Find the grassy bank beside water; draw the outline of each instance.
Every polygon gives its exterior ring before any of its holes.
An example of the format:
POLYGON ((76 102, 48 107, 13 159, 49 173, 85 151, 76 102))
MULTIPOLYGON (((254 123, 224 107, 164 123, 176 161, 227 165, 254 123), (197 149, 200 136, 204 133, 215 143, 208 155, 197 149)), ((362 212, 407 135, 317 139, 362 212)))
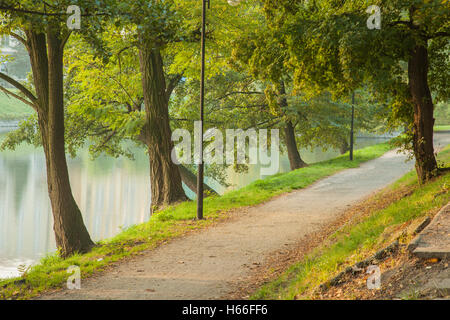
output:
POLYGON ((0 280, 0 299, 26 299, 46 291, 63 286, 66 282, 69 275, 66 271, 69 266, 76 265, 80 267, 82 278, 88 277, 94 273, 104 270, 111 264, 129 256, 138 254, 145 250, 154 248, 169 240, 187 233, 192 230, 206 227, 227 217, 226 213, 233 209, 260 204, 278 195, 306 187, 320 179, 345 169, 357 167, 362 163, 379 157, 392 148, 387 142, 355 151, 354 162, 349 162, 347 154, 330 160, 313 164, 306 168, 300 169, 287 173, 274 175, 265 179, 256 181, 241 189, 229 192, 222 196, 216 196, 205 199, 204 208, 205 221, 195 221, 196 204, 192 201, 182 203, 165 209, 156 214, 146 223, 129 227, 113 238, 98 242, 96 247, 90 252, 86 254, 75 255, 65 260, 58 257, 56 253, 50 254, 35 265, 25 270, 20 278, 0 280))

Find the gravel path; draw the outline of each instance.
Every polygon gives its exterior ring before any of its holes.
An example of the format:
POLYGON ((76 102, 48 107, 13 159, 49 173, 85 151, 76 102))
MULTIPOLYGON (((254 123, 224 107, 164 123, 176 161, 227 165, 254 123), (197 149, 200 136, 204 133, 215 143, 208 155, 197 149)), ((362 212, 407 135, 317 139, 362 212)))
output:
MULTIPOLYGON (((66 290, 42 296, 39 299, 204 299, 219 299, 226 296, 245 282, 251 276, 251 267, 262 263, 269 254, 283 247, 293 245, 301 239, 318 231, 324 226, 338 217, 345 209, 397 179, 413 168, 413 162, 404 163, 407 156, 391 151, 377 159, 366 163, 359 168, 346 170, 321 180, 307 188, 287 194, 261 205, 250 208, 239 213, 239 217, 205 230, 172 241, 142 255, 114 266, 108 271, 98 276, 82 281, 81 290, 66 290)), ((450 133, 436 135, 436 148, 450 143, 450 133)))

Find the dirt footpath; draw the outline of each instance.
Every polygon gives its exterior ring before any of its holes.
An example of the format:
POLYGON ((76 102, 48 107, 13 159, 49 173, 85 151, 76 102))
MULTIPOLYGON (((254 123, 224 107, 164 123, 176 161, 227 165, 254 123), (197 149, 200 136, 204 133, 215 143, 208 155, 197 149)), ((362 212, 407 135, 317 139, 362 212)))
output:
MULTIPOLYGON (((413 162, 405 163, 406 156, 390 151, 380 158, 366 163, 359 168, 346 170, 318 182, 305 189, 286 194, 264 204, 239 212, 238 218, 211 228, 175 240, 143 255, 115 265, 108 271, 98 276, 81 281, 81 290, 67 290, 42 296, 41 299, 219 299, 227 296, 245 283, 252 275, 252 267, 263 264, 266 257, 276 250, 295 245, 306 236, 315 234, 344 212, 346 208, 394 181, 413 168, 413 162)), ((450 133, 438 139, 445 144, 449 142, 450 133)))

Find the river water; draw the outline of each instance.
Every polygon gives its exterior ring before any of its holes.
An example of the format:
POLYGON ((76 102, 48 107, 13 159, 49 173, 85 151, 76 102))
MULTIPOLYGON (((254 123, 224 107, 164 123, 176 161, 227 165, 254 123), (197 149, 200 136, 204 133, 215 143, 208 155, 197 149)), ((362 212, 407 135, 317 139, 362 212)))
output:
MULTIPOLYGON (((42 149, 27 145, 22 145, 14 151, 1 151, 0 156, 0 279, 19 275, 18 266, 33 264, 47 254, 56 251, 53 230, 53 222, 46 183, 45 160, 42 149)), ((135 149, 134 155, 135 159, 101 157, 92 161, 87 150, 82 150, 75 159, 68 157, 69 172, 73 194, 83 214, 85 223, 94 241, 112 237, 126 227, 147 221, 150 217, 149 211, 150 202, 149 167, 147 156, 143 150, 135 149)), ((261 178, 258 166, 250 166, 248 173, 240 174, 229 171, 228 178, 232 189, 239 188, 261 178)), ((302 156, 307 164, 332 158, 340 154, 334 150, 323 151, 318 149, 313 151, 301 150, 302 156)), ((358 138, 356 147, 359 148, 385 141, 388 138, 358 138)), ((289 162, 285 155, 280 161, 280 172, 288 172, 289 162)), ((225 188, 213 183, 219 193, 226 192, 225 188)), ((8 129, 3 128, 3 134, 0 130, 0 140, 8 129)))

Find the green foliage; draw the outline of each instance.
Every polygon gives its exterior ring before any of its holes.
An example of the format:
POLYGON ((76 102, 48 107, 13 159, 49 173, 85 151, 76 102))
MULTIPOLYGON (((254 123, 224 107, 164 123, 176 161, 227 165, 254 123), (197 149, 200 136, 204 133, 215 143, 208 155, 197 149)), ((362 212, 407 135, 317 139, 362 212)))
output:
MULTIPOLYGON (((290 39, 286 36, 286 30, 283 25, 275 27, 273 23, 273 17, 269 15, 264 19, 261 7, 256 5, 254 10, 260 12, 261 18, 256 22, 261 28, 250 28, 248 32, 242 33, 233 42, 232 60, 234 68, 247 72, 260 80, 260 84, 264 89, 266 101, 267 116, 277 122, 277 127, 283 128, 288 121, 293 124, 296 130, 298 146, 313 148, 319 146, 324 148, 335 147, 345 150, 348 145, 348 138, 350 134, 351 113, 350 94, 338 100, 323 88, 313 91, 308 87, 293 82, 298 66, 293 63, 289 46, 290 39)), ((377 102, 368 88, 362 87, 356 94, 356 101, 355 126, 357 131, 376 131, 386 127, 386 121, 387 107, 377 102)), ((262 109, 243 110, 250 115, 252 119, 257 118, 262 109)), ((276 12, 282 15, 277 5, 276 12)))
POLYGON ((122 139, 133 139, 138 135, 144 122, 144 114, 141 110, 142 98, 142 91, 140 73, 135 71, 139 68, 136 48, 130 45, 129 40, 122 34, 120 29, 110 25, 102 36, 103 48, 112 55, 107 61, 96 56, 96 50, 88 47, 81 37, 75 37, 69 42, 66 52, 65 61, 67 65, 66 102, 67 106, 66 129, 67 146, 71 153, 75 154, 77 149, 86 143, 90 143, 90 148, 93 156, 99 156, 102 152, 112 156, 125 155, 129 157, 130 153, 121 144, 122 139))
MULTIPOLYGON (((300 0, 294 3, 296 10, 289 15, 289 19, 276 22, 273 27, 284 31, 291 55, 291 62, 295 68, 295 80, 299 87, 311 90, 319 90, 327 88, 337 95, 347 95, 355 88, 368 81, 382 98, 383 94, 401 96, 405 90, 405 67, 403 62, 407 61, 411 50, 419 40, 417 36, 420 32, 426 32, 426 36, 433 37, 429 50, 432 69, 440 72, 430 72, 430 84, 441 99, 448 95, 448 85, 443 84, 443 78, 448 79, 448 48, 443 44, 448 43, 448 39, 437 37, 436 33, 448 30, 449 6, 441 1, 430 1, 426 4, 413 1, 375 1, 382 9, 382 30, 369 30, 366 25, 368 15, 365 11, 368 5, 366 1, 357 1, 338 3, 323 1, 314 1, 314 5, 304 5, 300 0), (414 12, 412 18, 417 26, 417 31, 407 26, 408 9, 414 6, 414 12), (441 58, 447 51, 447 58, 441 58), (433 76, 439 74, 438 78, 433 76)), ((272 15, 276 15, 276 9, 268 9, 272 15)))
POLYGON ((16 147, 23 142, 37 147, 42 145, 41 135, 37 129, 37 117, 34 113, 26 119, 19 122, 19 129, 15 130, 8 133, 3 141, 1 141, 0 150, 7 150, 5 149, 15 150, 16 147))
POLYGON ((438 125, 449 125, 450 123, 450 103, 446 102, 448 103, 440 103, 435 106, 435 110, 434 113, 436 121, 435 124, 438 125))
MULTIPOLYGON (((356 89, 363 87, 370 96, 383 107, 389 107, 390 112, 382 111, 387 129, 391 130, 400 127, 412 132, 414 113, 408 79, 408 61, 414 48, 419 45, 424 45, 428 49, 429 63, 428 83, 433 93, 434 102, 446 101, 450 92, 448 82, 450 75, 449 43, 450 27, 450 7, 447 0, 418 1, 414 0, 388 0, 369 2, 364 0, 350 1, 329 1, 325 0, 307 1, 282 1, 266 0, 264 9, 273 33, 279 35, 288 52, 286 65, 293 71, 294 88, 310 97, 320 94, 325 90, 331 93, 334 99, 340 99, 345 102, 356 89), (381 29, 370 30, 367 26, 369 15, 366 11, 369 5, 377 5, 381 7, 382 21, 381 29)), ((413 136, 411 132, 406 137, 404 147, 411 149, 413 136)))
MULTIPOLYGON (((171 95, 170 107, 173 128, 192 126, 197 118, 198 101, 193 102, 198 96, 185 97, 177 87, 187 81, 196 82, 200 73, 199 68, 199 27, 201 6, 193 6, 191 1, 146 1, 145 5, 140 1, 122 1, 113 8, 117 14, 103 32, 96 35, 103 41, 102 54, 86 45, 84 37, 72 37, 69 43, 66 56, 67 72, 67 84, 66 89, 67 107, 66 135, 68 149, 73 155, 78 148, 89 141, 93 156, 105 153, 113 156, 129 154, 122 148, 121 140, 128 139, 141 142, 140 131, 144 123, 143 98, 139 60, 139 50, 147 46, 159 49, 163 57, 167 92, 171 95), (192 109, 185 111, 186 104, 177 103, 182 100, 191 102, 192 109), (105 60, 100 57, 106 54, 109 58, 105 60), (171 96, 172 90, 177 93, 171 96)), ((243 26, 245 22, 237 18, 238 10, 223 3, 213 3, 214 9, 208 21, 208 62, 208 77, 213 74, 221 74, 226 63, 222 56, 229 51, 229 35, 238 33, 235 29, 243 26)), ((224 167, 208 166, 205 173, 221 182, 225 182, 224 167)))

